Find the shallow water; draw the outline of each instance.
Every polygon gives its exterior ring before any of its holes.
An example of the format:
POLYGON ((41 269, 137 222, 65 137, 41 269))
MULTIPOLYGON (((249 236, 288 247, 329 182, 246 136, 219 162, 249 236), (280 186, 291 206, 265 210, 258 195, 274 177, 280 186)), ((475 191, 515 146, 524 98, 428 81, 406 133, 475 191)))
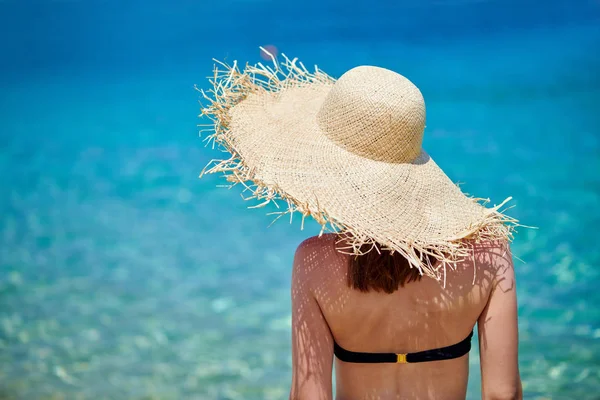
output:
MULTIPOLYGON (((336 76, 357 64, 378 64, 404 73, 422 89, 429 108, 425 147, 440 166, 469 193, 499 202, 511 194, 515 199, 511 214, 537 230, 521 229, 513 246, 518 274, 521 370, 527 399, 600 399, 600 295, 596 287, 600 274, 600 251, 595 233, 600 222, 600 60, 600 2, 583 2, 577 7, 556 2, 522 3, 516 12, 508 9, 512 2, 444 1, 389 6, 321 7, 318 14, 310 1, 302 13, 267 1, 226 1, 210 6, 186 2, 170 7, 149 3, 38 2, 33 9, 5 0, 0 7, 3 58, 0 100, 0 354, 0 399, 286 399, 290 378, 290 266, 294 247, 304 238, 318 231, 313 223, 304 228, 281 221, 268 228, 271 209, 247 210, 238 190, 217 189, 218 177, 196 178, 205 164, 220 153, 204 147, 197 134, 198 97, 192 84, 206 85, 212 57, 259 61, 258 45, 271 44, 336 76), (215 15, 229 21, 219 29, 215 15)), ((477 351, 472 351, 469 399, 479 398, 477 351)))

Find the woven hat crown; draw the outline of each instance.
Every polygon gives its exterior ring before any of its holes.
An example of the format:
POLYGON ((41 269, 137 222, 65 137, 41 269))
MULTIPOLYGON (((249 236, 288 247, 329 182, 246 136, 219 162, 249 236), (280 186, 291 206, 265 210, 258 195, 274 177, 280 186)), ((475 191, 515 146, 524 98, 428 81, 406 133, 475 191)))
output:
POLYGON ((421 92, 410 80, 395 72, 380 67, 362 66, 351 69, 339 78, 325 99, 317 115, 317 123, 327 137, 339 146, 358 155, 374 160, 395 163, 406 163, 414 161, 420 153, 425 125, 425 104, 421 92))

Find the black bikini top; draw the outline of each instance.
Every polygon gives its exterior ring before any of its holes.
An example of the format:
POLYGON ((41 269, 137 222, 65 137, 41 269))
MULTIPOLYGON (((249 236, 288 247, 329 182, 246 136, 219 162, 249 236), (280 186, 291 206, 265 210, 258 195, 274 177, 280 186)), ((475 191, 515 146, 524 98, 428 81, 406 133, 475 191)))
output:
POLYGON ((411 353, 373 353, 355 352, 344 349, 334 341, 334 353, 337 358, 343 362, 360 363, 414 363, 445 360, 458 358, 468 353, 471 348, 471 339, 473 335, 473 330, 469 335, 459 343, 448 346, 435 349, 411 353))

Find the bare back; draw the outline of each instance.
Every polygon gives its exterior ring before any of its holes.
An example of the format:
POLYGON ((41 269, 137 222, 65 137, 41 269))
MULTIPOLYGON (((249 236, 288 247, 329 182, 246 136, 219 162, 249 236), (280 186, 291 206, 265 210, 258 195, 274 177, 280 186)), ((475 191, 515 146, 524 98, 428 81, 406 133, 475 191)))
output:
MULTIPOLYGON (((493 346, 503 346, 501 350, 482 348, 482 369, 490 363, 484 357, 502 357, 501 363, 510 362, 502 373, 515 376, 514 382, 496 388, 493 379, 486 380, 486 371, 482 370, 484 393, 488 388, 493 394, 519 392, 520 388, 516 358, 516 302, 510 254, 505 246, 494 244, 475 246, 475 257, 457 265, 456 270, 448 272, 445 287, 435 280, 425 277, 419 281, 410 283, 391 294, 373 291, 364 293, 347 286, 348 258, 335 250, 336 235, 325 235, 320 238, 310 238, 300 246, 296 255, 292 285, 294 374, 291 395, 292 399, 331 399, 331 369, 333 357, 333 340, 346 349, 354 351, 404 353, 421 351, 455 344, 466 338, 479 320, 482 346, 491 340, 498 342, 493 346), (491 295, 499 285, 504 289, 499 293, 506 293, 500 312, 506 313, 506 302, 514 297, 514 315, 505 315, 505 319, 496 318, 494 322, 504 324, 492 337, 484 337, 489 312, 491 295), (514 322, 507 325, 507 319, 514 322)), ((468 355, 456 359, 412 364, 364 364, 335 361, 337 398, 341 400, 362 399, 465 399, 468 378, 468 355)))

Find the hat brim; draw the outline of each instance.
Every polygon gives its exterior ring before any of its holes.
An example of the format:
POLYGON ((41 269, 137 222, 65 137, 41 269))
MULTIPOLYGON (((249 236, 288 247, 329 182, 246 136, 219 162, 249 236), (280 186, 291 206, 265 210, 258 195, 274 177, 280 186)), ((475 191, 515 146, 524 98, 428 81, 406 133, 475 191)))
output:
POLYGON ((333 143, 318 126, 317 114, 333 83, 332 79, 282 86, 278 91, 252 90, 226 110, 225 120, 216 121, 224 128, 217 139, 233 156, 207 172, 227 172, 231 181, 250 182, 257 198, 270 200, 283 199, 289 203, 289 212, 299 211, 303 214, 312 216, 321 224, 346 233, 353 239, 351 252, 356 253, 361 244, 372 242, 402 253, 416 266, 429 275, 439 278, 439 271, 433 271, 418 258, 416 251, 432 253, 439 259, 453 259, 464 253, 463 239, 480 236, 507 236, 511 230, 501 230, 506 219, 496 208, 485 208, 475 199, 467 197, 448 177, 424 150, 412 163, 391 163, 373 160, 353 153, 333 143))

